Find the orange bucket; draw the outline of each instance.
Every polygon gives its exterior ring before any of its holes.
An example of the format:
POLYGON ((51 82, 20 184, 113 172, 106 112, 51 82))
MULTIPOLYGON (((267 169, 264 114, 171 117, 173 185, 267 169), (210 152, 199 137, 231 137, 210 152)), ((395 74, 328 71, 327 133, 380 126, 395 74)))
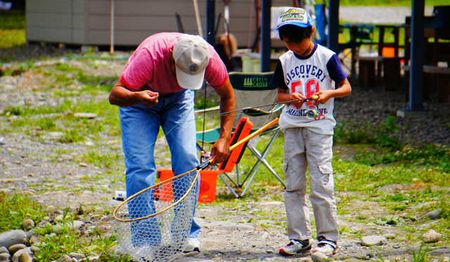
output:
POLYGON ((219 176, 220 171, 216 170, 202 170, 200 173, 200 186, 199 199, 198 199, 200 203, 207 203, 214 202, 216 198, 217 186, 218 174, 219 176))
MULTIPOLYGON (((169 183, 164 184, 160 187, 155 189, 155 198, 156 198, 162 201, 170 202, 174 200, 173 193, 173 186, 172 182, 167 182, 169 183)), ((173 177, 173 173, 172 170, 166 169, 160 169, 162 170, 158 170, 159 177, 159 181, 162 182, 173 177)))
MULTIPOLYGON (((214 202, 216 198, 218 175, 222 172, 217 170, 201 170, 200 173, 200 190, 198 199, 200 203, 207 203, 214 202)), ((155 190, 155 198, 160 200, 169 202, 174 200, 173 193, 173 185, 170 181, 169 183, 163 185, 159 188, 155 190)), ((159 179, 160 182, 172 178, 173 174, 172 170, 168 169, 158 169, 159 179)))

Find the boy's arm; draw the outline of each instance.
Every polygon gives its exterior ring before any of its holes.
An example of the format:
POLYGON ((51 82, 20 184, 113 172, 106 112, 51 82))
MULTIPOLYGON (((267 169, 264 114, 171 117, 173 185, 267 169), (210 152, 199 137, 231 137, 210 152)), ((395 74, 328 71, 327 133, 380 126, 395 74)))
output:
POLYGON ((292 93, 291 95, 287 89, 279 88, 278 87, 278 92, 277 99, 279 103, 293 104, 293 105, 297 107, 301 107, 303 103, 304 99, 306 99, 306 98, 303 94, 299 93, 292 93))
POLYGON ((278 89, 277 101, 280 103, 291 104, 295 105, 297 107, 301 107, 303 103, 303 101, 306 97, 303 94, 299 93, 294 93, 290 94, 288 87, 284 81, 282 64, 279 60, 276 66, 275 71, 270 84, 273 87, 278 89))

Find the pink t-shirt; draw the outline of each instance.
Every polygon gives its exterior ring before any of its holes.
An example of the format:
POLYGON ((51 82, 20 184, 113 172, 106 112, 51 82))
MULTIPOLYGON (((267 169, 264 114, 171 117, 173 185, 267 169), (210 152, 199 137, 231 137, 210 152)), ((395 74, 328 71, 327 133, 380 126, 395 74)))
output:
MULTIPOLYGON (((180 33, 160 33, 149 36, 141 43, 129 59, 121 75, 120 80, 129 90, 138 90, 149 89, 158 92, 162 95, 172 94, 184 89, 178 85, 176 78, 175 71, 170 68, 170 59, 172 59, 172 51, 176 42, 183 35, 180 33)), ((218 87, 223 85, 228 77, 228 73, 226 67, 213 47, 210 46, 212 57, 211 57, 205 73, 205 80, 213 87, 218 87)))

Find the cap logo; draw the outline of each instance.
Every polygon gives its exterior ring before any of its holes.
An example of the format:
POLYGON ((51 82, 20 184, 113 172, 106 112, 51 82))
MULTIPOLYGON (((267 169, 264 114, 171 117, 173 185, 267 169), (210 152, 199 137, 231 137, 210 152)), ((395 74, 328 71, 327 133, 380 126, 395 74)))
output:
POLYGON ((282 22, 290 21, 294 20, 295 21, 305 21, 305 10, 299 9, 289 9, 280 16, 280 18, 282 22))
POLYGON ((196 64, 191 64, 189 67, 189 71, 192 72, 197 72, 199 70, 199 66, 196 64))

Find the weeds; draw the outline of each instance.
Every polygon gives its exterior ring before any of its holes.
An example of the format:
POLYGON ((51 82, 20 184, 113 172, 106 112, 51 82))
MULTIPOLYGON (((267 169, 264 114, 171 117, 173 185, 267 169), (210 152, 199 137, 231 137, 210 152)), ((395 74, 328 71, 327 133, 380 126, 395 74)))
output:
POLYGON ((419 250, 415 251, 413 251, 412 257, 412 261, 415 262, 426 262, 430 261, 429 253, 429 249, 428 248, 424 246, 420 246, 419 250))

